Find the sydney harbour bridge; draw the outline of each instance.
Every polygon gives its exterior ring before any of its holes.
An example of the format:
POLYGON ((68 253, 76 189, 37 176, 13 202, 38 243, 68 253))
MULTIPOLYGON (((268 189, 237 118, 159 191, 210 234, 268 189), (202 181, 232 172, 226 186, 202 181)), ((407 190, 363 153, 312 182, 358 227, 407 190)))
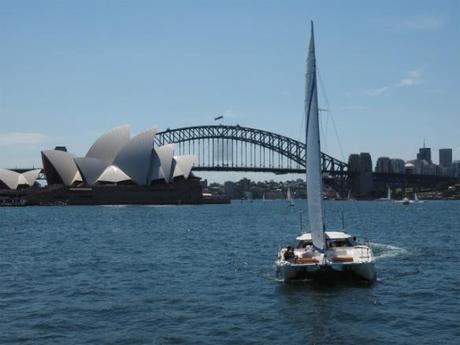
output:
MULTIPOLYGON (((155 134, 155 145, 162 145, 175 142, 179 154, 192 154, 197 157, 193 170, 199 171, 271 172, 276 174, 305 173, 305 144, 285 136, 262 130, 240 126, 211 125, 207 126, 199 126, 171 129, 155 134)), ((326 154, 321 153, 323 171, 331 175, 346 175, 348 165, 345 163, 326 154)))
MULTIPOLYGON (((178 154, 192 154, 197 157, 193 168, 194 171, 264 172, 268 172, 277 174, 304 173, 306 164, 304 143, 282 135, 267 131, 235 125, 204 125, 170 129, 157 133, 155 137, 155 145, 161 145, 175 143, 178 154)), ((348 164, 325 153, 321 153, 323 176, 325 182, 342 194, 353 188, 360 179, 360 172, 350 170, 348 164)), ((397 187, 433 187, 442 182, 452 182, 455 178, 443 176, 392 173, 373 173, 369 171, 374 182, 383 186, 390 185, 397 187)))

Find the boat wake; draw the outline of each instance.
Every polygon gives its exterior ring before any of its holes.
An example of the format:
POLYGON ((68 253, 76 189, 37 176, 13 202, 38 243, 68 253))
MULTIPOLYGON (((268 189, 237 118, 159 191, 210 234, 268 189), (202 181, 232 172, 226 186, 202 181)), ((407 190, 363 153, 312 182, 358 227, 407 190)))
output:
POLYGON ((406 249, 399 247, 391 245, 378 243, 371 243, 372 251, 373 249, 375 259, 377 260, 405 255, 409 252, 406 249))

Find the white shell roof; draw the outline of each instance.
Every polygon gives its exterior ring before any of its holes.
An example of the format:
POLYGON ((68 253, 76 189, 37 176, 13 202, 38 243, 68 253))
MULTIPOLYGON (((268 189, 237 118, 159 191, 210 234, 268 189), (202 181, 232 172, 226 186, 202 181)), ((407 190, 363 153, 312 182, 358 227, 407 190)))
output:
POLYGON ((6 169, 0 169, 0 179, 8 188, 12 189, 16 189, 18 185, 18 181, 20 174, 14 171, 6 169))
POLYGON ((74 160, 85 182, 91 185, 97 182, 98 178, 104 171, 108 165, 106 161, 99 159, 88 157, 83 157, 79 158, 75 158, 74 160))
POLYGON ((152 170, 151 181, 156 180, 163 179, 169 182, 172 176, 173 156, 175 144, 168 144, 163 146, 157 147, 155 148, 153 153, 152 170))
POLYGON ((35 182, 41 170, 42 169, 36 169, 25 172, 21 174, 17 172, 11 170, 5 169, 0 169, 0 179, 8 188, 13 189, 17 189, 18 185, 27 185, 32 186, 35 182))
POLYGON ((21 174, 19 174, 18 179, 18 185, 29 185, 29 184, 25 177, 21 174))
MULTIPOLYGON (((340 231, 327 231, 325 232, 327 240, 328 239, 342 239, 349 238, 352 237, 348 234, 344 232, 340 231)), ((297 239, 295 240, 304 241, 310 241, 312 240, 311 233, 304 233, 295 238, 297 239)))
POLYGON ((83 180, 81 175, 79 171, 78 172, 78 168, 77 170, 74 177, 72 181, 72 183, 75 182, 82 182, 83 180))
POLYGON ((114 159, 113 164, 118 167, 131 177, 132 180, 139 185, 145 185, 150 182, 149 177, 151 167, 153 144, 155 135, 157 131, 156 129, 150 129, 143 132, 134 137, 125 145, 123 147, 114 159))
POLYGON ((195 159, 195 155, 184 155, 182 156, 176 156, 174 157, 173 166, 174 170, 173 171, 173 177, 177 177, 182 176, 187 179, 189 176, 195 159))
POLYGON ((114 159, 123 147, 125 145, 130 141, 130 129, 129 125, 123 125, 112 129, 104 134, 98 138, 87 152, 86 157, 90 158, 94 158, 105 161, 107 166, 113 163, 114 159))
POLYGON ((131 180, 131 178, 127 175, 120 169, 114 165, 110 165, 112 166, 107 167, 99 177, 97 181, 105 182, 116 183, 123 181, 131 180))
POLYGON ((81 181, 81 177, 79 173, 76 165, 74 161, 74 155, 64 151, 54 150, 45 150, 47 151, 42 151, 42 155, 46 157, 47 159, 52 165, 61 178, 64 184, 68 186, 77 181, 81 181))
POLYGON ((41 171, 41 169, 33 169, 35 170, 30 170, 26 172, 22 173, 22 175, 25 179, 26 180, 28 185, 31 186, 35 183, 41 171))

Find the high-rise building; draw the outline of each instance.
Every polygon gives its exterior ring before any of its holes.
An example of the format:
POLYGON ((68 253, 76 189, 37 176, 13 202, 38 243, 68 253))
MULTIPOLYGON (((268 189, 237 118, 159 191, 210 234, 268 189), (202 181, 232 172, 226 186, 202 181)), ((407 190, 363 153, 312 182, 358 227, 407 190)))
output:
POLYGON ((450 148, 445 148, 443 149, 439 149, 439 165, 443 166, 444 167, 450 167, 452 164, 452 149, 450 148))
POLYGON ((404 160, 397 158, 395 158, 390 160, 390 172, 393 173, 397 173, 401 174, 405 173, 405 164, 404 160))
POLYGON ((388 157, 379 157, 376 164, 375 171, 375 172, 380 173, 389 173, 390 171, 390 158, 388 157))
POLYGON ((373 188, 373 182, 372 161, 370 153, 360 153, 359 158, 360 173, 359 184, 359 191, 361 195, 368 195, 372 192, 373 188))
POLYGON ((417 160, 424 160, 428 162, 428 163, 432 163, 431 158, 431 148, 428 148, 424 147, 419 149, 419 153, 417 155, 417 160))
POLYGON ((457 160, 452 163, 452 170, 453 176, 458 177, 460 178, 460 160, 457 160))
POLYGON ((359 154, 350 154, 348 161, 348 166, 349 164, 348 170, 351 172, 359 172, 360 170, 360 159, 359 154))
POLYGON ((232 198, 234 198, 236 193, 235 194, 236 185, 235 183, 230 181, 226 181, 225 183, 224 181, 224 194, 232 198))

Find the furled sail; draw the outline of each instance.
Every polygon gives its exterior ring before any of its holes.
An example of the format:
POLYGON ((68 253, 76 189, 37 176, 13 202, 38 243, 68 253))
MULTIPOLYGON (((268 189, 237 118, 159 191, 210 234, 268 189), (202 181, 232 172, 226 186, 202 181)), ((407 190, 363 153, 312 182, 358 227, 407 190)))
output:
POLYGON ((315 51, 313 21, 311 24, 311 35, 307 61, 306 84, 305 106, 306 126, 306 175, 307 187, 308 209, 310 228, 313 244, 318 250, 323 251, 325 247, 322 196, 322 177, 320 153, 319 118, 317 90, 315 51))

